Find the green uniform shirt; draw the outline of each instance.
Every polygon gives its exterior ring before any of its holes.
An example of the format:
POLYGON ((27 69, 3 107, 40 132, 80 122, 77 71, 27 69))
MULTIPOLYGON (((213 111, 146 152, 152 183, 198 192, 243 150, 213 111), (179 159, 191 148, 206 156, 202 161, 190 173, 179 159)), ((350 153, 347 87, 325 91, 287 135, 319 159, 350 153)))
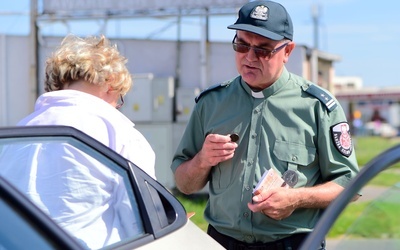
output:
POLYGON ((247 208, 247 203, 251 202, 253 189, 265 171, 272 168, 282 175, 288 168, 297 172, 298 182, 294 188, 317 185, 331 180, 343 187, 359 172, 352 144, 346 146, 351 140, 343 141, 339 140, 339 134, 332 129, 347 123, 343 110, 334 98, 324 90, 284 69, 282 75, 274 84, 260 92, 254 93, 240 76, 231 81, 205 91, 198 100, 173 159, 171 168, 174 172, 180 164, 194 157, 201 150, 206 134, 213 133, 225 135, 235 133, 240 136, 234 157, 230 160, 220 163, 212 168, 209 179, 209 199, 205 212, 205 219, 220 232, 244 242, 271 242, 298 232, 311 232, 322 212, 320 209, 298 209, 289 217, 278 222, 260 213, 253 213, 247 208))

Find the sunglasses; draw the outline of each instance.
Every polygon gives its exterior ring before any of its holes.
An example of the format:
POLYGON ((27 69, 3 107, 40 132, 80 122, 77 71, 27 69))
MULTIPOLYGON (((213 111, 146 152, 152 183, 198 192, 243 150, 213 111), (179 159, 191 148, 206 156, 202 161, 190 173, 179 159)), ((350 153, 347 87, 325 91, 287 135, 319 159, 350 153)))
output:
POLYGON ((262 49, 264 48, 255 47, 240 43, 235 42, 235 41, 237 37, 236 34, 232 41, 233 50, 239 53, 247 53, 252 49, 254 52, 257 58, 260 58, 271 59, 274 54, 275 54, 288 45, 288 42, 272 50, 262 49))
POLYGON ((120 95, 120 102, 117 104, 116 109, 120 109, 124 104, 124 99, 122 95, 120 95))

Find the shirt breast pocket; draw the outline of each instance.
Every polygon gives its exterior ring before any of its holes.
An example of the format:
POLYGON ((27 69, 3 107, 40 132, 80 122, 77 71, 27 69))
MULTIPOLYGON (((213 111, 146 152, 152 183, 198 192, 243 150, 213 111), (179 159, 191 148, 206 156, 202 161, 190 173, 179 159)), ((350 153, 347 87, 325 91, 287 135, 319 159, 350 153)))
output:
POLYGON ((276 140, 274 147, 273 152, 276 158, 277 169, 278 169, 283 173, 289 169, 294 171, 297 173, 298 181, 295 187, 309 186, 311 180, 315 180, 319 176, 319 172, 317 154, 316 148, 311 146, 307 146, 303 144, 281 141, 276 140))

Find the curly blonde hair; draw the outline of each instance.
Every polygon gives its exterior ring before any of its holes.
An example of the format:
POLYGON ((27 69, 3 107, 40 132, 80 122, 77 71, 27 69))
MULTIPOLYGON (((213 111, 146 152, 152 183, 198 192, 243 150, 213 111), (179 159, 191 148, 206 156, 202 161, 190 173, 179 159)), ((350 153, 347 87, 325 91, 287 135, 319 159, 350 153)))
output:
POLYGON ((65 85, 67 85, 75 81, 82 80, 86 81, 92 84, 101 86, 108 83, 113 90, 120 91, 120 95, 125 95, 132 86, 132 79, 130 74, 126 67, 127 59, 120 54, 116 45, 112 45, 108 39, 103 34, 99 37, 93 37, 81 38, 74 35, 68 35, 63 40, 60 46, 46 61, 45 90, 49 92, 63 89, 65 85))

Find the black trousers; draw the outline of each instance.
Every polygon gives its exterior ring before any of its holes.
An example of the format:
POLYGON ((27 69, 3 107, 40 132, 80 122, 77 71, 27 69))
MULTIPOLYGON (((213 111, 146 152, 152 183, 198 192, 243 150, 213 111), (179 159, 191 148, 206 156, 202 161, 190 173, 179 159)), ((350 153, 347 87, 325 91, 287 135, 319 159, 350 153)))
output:
MULTIPOLYGON (((277 241, 265 243, 247 243, 239 241, 231 237, 224 235, 220 233, 213 227, 210 224, 208 227, 207 233, 218 242, 225 248, 229 250, 295 250, 299 248, 304 240, 309 235, 306 233, 294 234, 288 237, 277 241)), ((325 241, 321 243, 321 250, 325 250, 325 241)))

